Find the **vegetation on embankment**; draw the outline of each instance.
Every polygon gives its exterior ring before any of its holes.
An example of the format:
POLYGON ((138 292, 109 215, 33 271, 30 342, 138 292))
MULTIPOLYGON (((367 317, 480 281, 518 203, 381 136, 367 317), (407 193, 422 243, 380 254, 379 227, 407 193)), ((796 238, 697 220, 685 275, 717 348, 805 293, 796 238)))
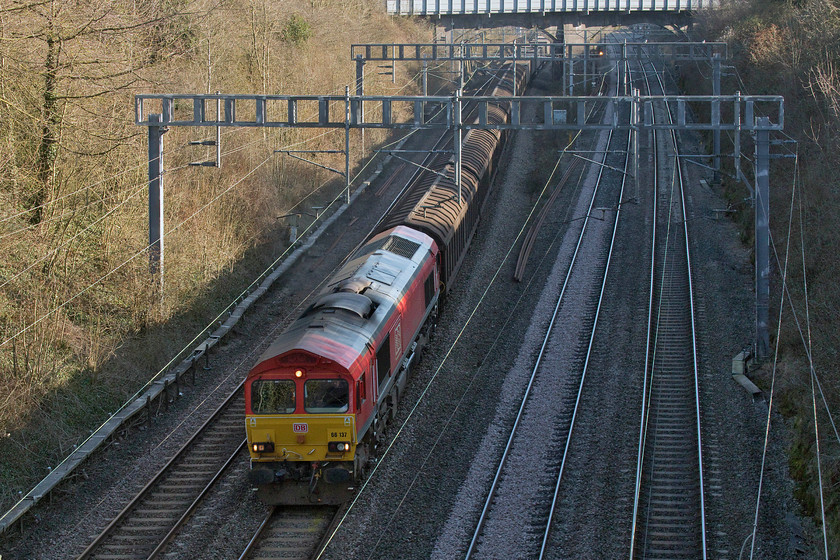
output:
MULTIPOLYGON (((0 6, 0 379, 0 513, 8 508, 199 332, 286 247, 288 222, 276 217, 300 211, 303 227, 314 207, 324 207, 340 193, 344 179, 273 152, 279 148, 343 150, 344 133, 296 130, 222 129, 222 168, 189 167, 189 162, 213 160, 216 149, 189 145, 189 141, 213 139, 215 129, 172 128, 164 135, 165 247, 163 294, 148 270, 147 129, 134 125, 134 93, 342 94, 355 78, 350 43, 430 41, 432 33, 419 22, 386 17, 378 0, 175 0, 92 2, 52 0, 34 3, 8 2, 0 6)), ((416 93, 415 67, 397 67, 396 85, 373 64, 366 67, 366 94, 416 93)), ((368 149, 386 135, 367 132, 365 142, 368 149)), ((343 170, 339 155, 320 162, 343 170)), ((352 150, 361 158, 359 137, 354 133, 352 150)))
MULTIPOLYGON (((815 414, 819 428, 819 445, 830 558, 840 558, 840 442, 822 400, 824 396, 836 424, 840 407, 840 378, 837 368, 840 339, 837 322, 840 311, 840 227, 840 191, 837 172, 840 167, 840 4, 835 0, 814 0, 784 1, 752 0, 732 4, 705 16, 698 34, 706 39, 727 41, 736 71, 725 79, 723 93, 779 94, 785 97, 785 134, 798 141, 798 145, 773 146, 772 153, 798 153, 798 159, 772 159, 771 164, 771 227, 774 249, 782 265, 772 264, 771 321, 771 355, 778 341, 779 361, 761 368, 760 381, 765 389, 770 389, 771 375, 775 369, 775 407, 789 419, 795 431, 790 456, 791 472, 797 483, 796 496, 821 531, 821 512, 816 457, 815 414), (781 295, 781 280, 786 268, 790 302, 785 297, 780 334, 775 333, 781 295), (813 392, 807 355, 811 353, 820 388, 813 392)), ((752 240, 752 208, 744 202, 749 195, 744 185, 724 178, 723 187, 744 229, 744 238, 752 240)), ((822 532, 814 545, 822 551, 822 532)))

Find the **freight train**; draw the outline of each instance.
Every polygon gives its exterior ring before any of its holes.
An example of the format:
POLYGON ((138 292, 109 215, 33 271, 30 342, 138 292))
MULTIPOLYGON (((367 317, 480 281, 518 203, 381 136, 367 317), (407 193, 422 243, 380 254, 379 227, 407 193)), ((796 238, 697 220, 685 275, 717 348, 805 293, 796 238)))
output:
MULTIPOLYGON (((506 138, 502 131, 471 129, 463 138, 461 189, 459 197, 452 158, 438 156, 404 192, 365 242, 351 255, 297 320, 269 347, 248 374, 245 383, 245 422, 251 465, 249 480, 257 488, 259 499, 269 504, 340 504, 347 500, 362 480, 383 438, 386 425, 393 419, 412 367, 432 333, 441 299, 452 286, 477 225, 506 138)), ((495 70, 489 94, 499 99, 487 107, 487 123, 504 123, 509 118, 510 102, 504 100, 525 88, 529 71, 527 64, 508 63, 495 70)))

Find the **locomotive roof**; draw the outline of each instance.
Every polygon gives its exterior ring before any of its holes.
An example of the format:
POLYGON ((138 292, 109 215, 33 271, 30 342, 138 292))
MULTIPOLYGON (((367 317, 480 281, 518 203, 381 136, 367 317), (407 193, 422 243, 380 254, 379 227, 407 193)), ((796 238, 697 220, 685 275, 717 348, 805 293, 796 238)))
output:
POLYGON ((251 371, 255 374, 280 366, 283 355, 302 352, 329 360, 348 370, 358 356, 367 352, 367 345, 373 343, 388 318, 392 314, 419 272, 420 267, 431 254, 433 242, 429 236, 402 225, 374 236, 363 245, 328 282, 327 286, 316 297, 314 301, 292 325, 272 343, 251 371))

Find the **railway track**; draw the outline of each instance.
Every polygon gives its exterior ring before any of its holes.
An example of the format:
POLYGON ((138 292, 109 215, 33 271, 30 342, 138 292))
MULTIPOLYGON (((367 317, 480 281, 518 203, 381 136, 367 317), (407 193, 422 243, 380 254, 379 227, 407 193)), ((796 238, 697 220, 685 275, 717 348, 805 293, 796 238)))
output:
MULTIPOLYGON (((657 559, 662 558, 706 558, 705 516, 699 403, 697 347, 688 233, 682 172, 679 161, 677 136, 672 132, 667 135, 655 135, 657 186, 651 269, 651 289, 646 370, 639 438, 633 526, 630 549, 631 558, 657 559)), ((669 106, 660 106, 655 112, 662 118, 671 118, 669 106)), ((656 72, 658 90, 664 91, 664 85, 656 72)))
MULTIPOLYGON (((78 560, 99 559, 120 560, 150 559, 159 557, 177 536, 179 531, 229 467, 236 461, 243 462, 248 460, 243 422, 244 400, 244 385, 240 384, 199 430, 107 526, 79 556, 78 560)), ((448 141, 443 134, 433 142, 437 152, 448 141)), ((294 515, 275 512, 273 520, 295 519, 294 515)), ((422 168, 418 167, 405 184, 409 185, 417 178, 422 168)), ((431 159, 440 155, 431 153, 425 157, 420 165, 428 165, 431 159)), ((283 526, 277 521, 273 521, 268 527, 283 526)), ((309 558, 305 555, 285 557, 309 558)), ((404 170, 401 165, 395 173, 404 170)), ((298 523, 304 523, 297 514, 298 523)))

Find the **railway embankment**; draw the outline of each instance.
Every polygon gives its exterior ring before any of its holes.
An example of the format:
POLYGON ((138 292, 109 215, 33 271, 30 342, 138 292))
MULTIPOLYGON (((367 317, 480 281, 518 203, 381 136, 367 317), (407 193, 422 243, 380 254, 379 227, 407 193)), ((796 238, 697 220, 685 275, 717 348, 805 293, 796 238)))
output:
MULTIPOLYGON (((771 164, 770 193, 772 249, 770 310, 773 359, 754 373, 754 380, 767 393, 776 381, 773 423, 785 423, 792 431, 792 440, 786 443, 790 472, 796 483, 795 493, 804 513, 815 521, 815 547, 830 558, 840 556, 840 494, 834 482, 840 474, 840 440, 834 427, 840 407, 840 393, 829 388, 838 386, 837 363, 839 344, 836 321, 840 292, 836 279, 840 273, 840 259, 834 249, 840 242, 837 224, 840 219, 840 201, 837 196, 836 170, 840 167, 840 77, 836 71, 840 57, 840 28, 836 16, 836 5, 830 2, 769 3, 754 1, 703 15, 696 30, 707 39, 728 41, 733 58, 725 79, 727 89, 744 93, 771 93, 785 97, 785 142, 774 148, 777 157, 771 164), (822 539, 823 511, 827 540, 822 539)), ((746 185, 732 179, 732 168, 727 166, 716 192, 722 196, 745 245, 750 247, 753 234, 753 214, 746 185)), ((693 84, 697 68, 684 67, 685 84, 693 84)))

